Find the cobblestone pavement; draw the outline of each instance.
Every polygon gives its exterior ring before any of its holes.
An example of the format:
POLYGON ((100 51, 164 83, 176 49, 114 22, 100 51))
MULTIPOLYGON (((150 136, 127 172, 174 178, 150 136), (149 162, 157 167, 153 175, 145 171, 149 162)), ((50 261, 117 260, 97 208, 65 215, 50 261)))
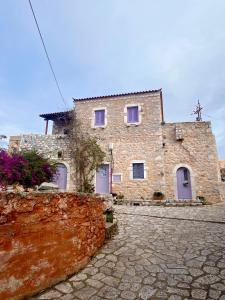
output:
POLYGON ((63 282, 31 299, 52 299, 77 300, 126 299, 130 300, 135 299, 167 299, 171 300, 188 299, 218 299, 225 300, 225 224, 219 222, 225 221, 225 204, 212 206, 196 208, 192 207, 175 207, 171 208, 157 207, 128 207, 121 206, 116 208, 119 225, 119 233, 107 243, 85 269, 63 282), (181 220, 176 218, 193 219, 205 221, 181 220))

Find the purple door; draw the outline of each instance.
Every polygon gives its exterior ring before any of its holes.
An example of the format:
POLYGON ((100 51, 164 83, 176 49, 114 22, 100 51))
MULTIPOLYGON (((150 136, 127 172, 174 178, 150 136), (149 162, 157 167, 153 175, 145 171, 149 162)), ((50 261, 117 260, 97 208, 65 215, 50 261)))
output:
POLYGON ((55 175, 53 180, 58 186, 60 190, 66 190, 67 184, 67 169, 65 165, 60 163, 58 165, 57 163, 57 168, 56 175, 55 175))
POLYGON ((96 173, 96 193, 103 194, 108 194, 109 192, 109 165, 104 164, 100 166, 96 173))
POLYGON ((184 167, 182 167, 178 169, 176 174, 177 178, 177 183, 178 199, 192 199, 192 190, 191 186, 190 173, 188 169, 184 167))

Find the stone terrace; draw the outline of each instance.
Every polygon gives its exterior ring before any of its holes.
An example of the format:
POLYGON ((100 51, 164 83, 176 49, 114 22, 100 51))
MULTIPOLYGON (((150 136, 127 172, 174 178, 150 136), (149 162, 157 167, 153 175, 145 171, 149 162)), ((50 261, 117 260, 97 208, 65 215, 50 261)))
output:
POLYGON ((195 208, 191 207, 176 207, 172 208, 156 207, 133 207, 117 206, 116 210, 119 222, 119 233, 101 249, 97 256, 93 259, 86 268, 76 275, 37 296, 29 299, 62 299, 67 300, 72 299, 76 300, 125 299, 155 299, 167 299, 171 300, 188 299, 218 299, 225 300, 225 204, 195 208))

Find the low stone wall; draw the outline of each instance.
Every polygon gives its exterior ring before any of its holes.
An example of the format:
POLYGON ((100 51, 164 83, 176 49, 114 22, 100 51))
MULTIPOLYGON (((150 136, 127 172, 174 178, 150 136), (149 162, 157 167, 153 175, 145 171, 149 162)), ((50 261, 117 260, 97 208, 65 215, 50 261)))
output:
POLYGON ((83 195, 79 195, 72 193, 29 193, 25 194, 13 193, 0 193, 0 299, 20 299, 26 296, 34 294, 76 272, 87 264, 89 260, 102 245, 105 238, 105 222, 103 214, 104 204, 100 198, 83 195))

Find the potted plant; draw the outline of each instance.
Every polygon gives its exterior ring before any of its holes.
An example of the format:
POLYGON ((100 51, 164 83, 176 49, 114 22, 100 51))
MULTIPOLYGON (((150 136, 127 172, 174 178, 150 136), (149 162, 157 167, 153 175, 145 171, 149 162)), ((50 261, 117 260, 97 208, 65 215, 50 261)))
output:
POLYGON ((157 191, 153 193, 153 200, 163 200, 164 199, 164 195, 161 191, 157 191))

